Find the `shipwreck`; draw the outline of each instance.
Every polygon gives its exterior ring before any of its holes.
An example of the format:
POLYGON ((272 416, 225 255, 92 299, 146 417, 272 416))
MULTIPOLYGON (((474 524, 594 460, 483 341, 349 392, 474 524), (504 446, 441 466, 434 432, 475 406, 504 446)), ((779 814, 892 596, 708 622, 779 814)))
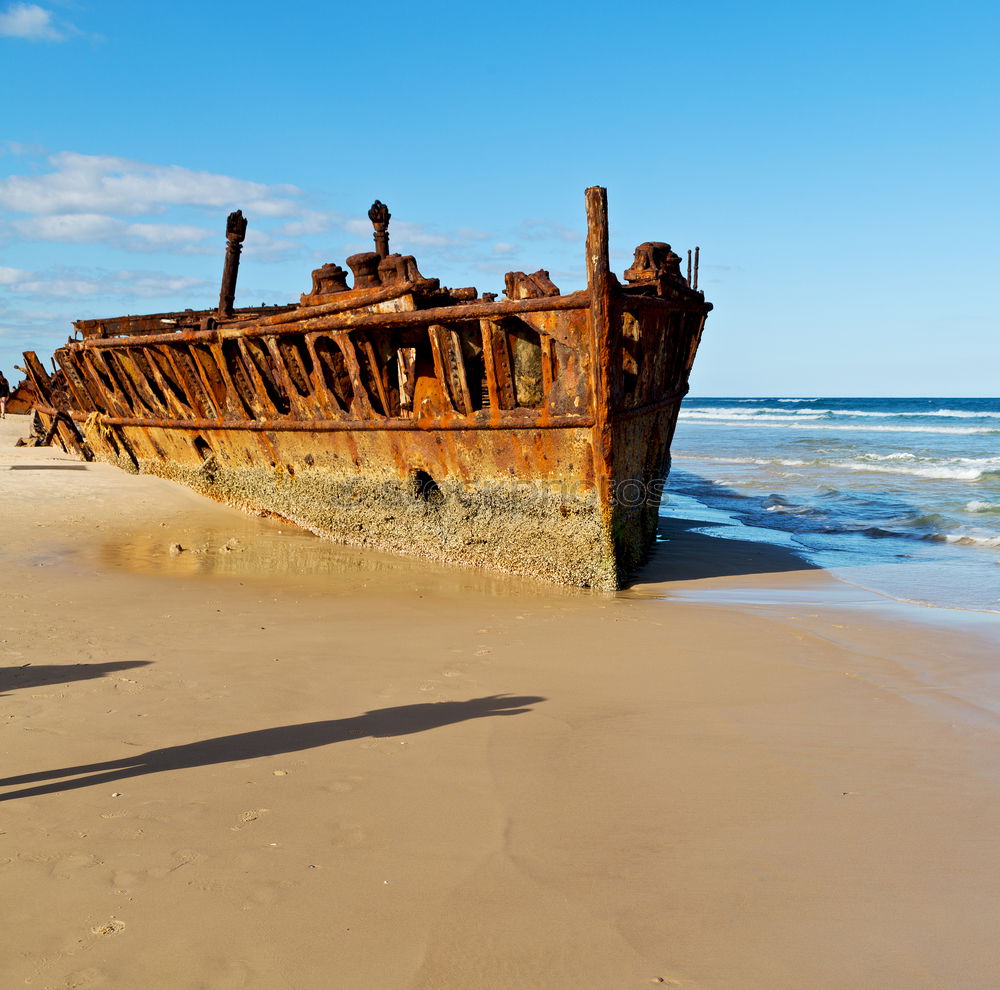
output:
POLYGON ((615 589, 643 560, 655 539, 659 504, 680 405, 710 306, 697 286, 698 253, 683 275, 680 257, 663 241, 641 244, 622 284, 609 267, 606 189, 587 189, 586 289, 563 295, 544 271, 506 273, 504 299, 469 288, 450 289, 421 274, 413 257, 389 253, 389 210, 377 200, 370 211, 376 250, 345 259, 353 277, 336 263, 313 271, 311 289, 294 304, 234 309, 237 272, 247 222, 239 210, 228 217, 226 254, 219 305, 212 309, 77 321, 75 338, 55 352, 52 376, 33 352, 24 354, 40 435, 85 458, 106 461, 130 472, 151 472, 243 510, 281 517, 331 540, 601 589, 615 589))

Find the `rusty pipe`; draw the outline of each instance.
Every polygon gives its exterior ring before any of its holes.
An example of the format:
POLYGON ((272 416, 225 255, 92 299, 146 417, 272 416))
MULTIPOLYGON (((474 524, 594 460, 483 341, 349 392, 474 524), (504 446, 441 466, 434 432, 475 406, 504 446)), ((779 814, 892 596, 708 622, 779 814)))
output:
POLYGON ((459 305, 393 313, 359 313, 329 316, 305 320, 289 325, 274 326, 257 324, 222 327, 216 329, 106 338, 93 338, 67 343, 67 348, 72 351, 124 347, 141 347, 145 345, 196 342, 215 343, 222 340, 323 331, 347 331, 364 328, 387 328, 438 323, 476 322, 482 318, 499 319, 507 315, 555 310, 586 309, 590 307, 590 294, 584 290, 564 296, 459 305))
POLYGON ((236 286, 241 250, 247 227, 247 221, 240 209, 228 214, 226 232, 227 244, 218 309, 218 316, 223 319, 233 316, 236 286))

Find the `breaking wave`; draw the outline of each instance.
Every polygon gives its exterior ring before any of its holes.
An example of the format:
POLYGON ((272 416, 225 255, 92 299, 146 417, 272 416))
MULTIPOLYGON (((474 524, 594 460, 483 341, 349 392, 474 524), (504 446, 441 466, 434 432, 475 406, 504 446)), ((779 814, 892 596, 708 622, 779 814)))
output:
POLYGON ((798 547, 813 561, 835 569, 872 565, 872 581, 900 598, 997 611, 1000 542, 1000 399, 923 397, 903 399, 764 397, 747 400, 735 397, 686 401, 674 442, 675 480, 671 486, 750 528, 757 540, 772 532, 776 543, 798 547))
POLYGON ((1000 419, 1000 412, 940 409, 935 411, 883 411, 861 410, 815 410, 815 412, 821 412, 836 416, 855 417, 901 418, 918 417, 974 419, 1000 419))
POLYGON ((991 549, 1000 548, 1000 536, 977 536, 962 534, 934 533, 924 538, 929 541, 961 546, 968 546, 983 547, 991 549))
POLYGON ((804 420, 822 418, 823 410, 787 410, 765 407, 750 409, 734 407, 721 407, 713 409, 687 409, 682 407, 680 417, 690 419, 719 420, 742 419, 754 422, 769 420, 787 422, 800 422, 804 420))
POLYGON ((965 511, 972 513, 993 514, 1000 514, 1000 503, 978 500, 969 501, 965 506, 965 511))
POLYGON ((724 464, 743 464, 765 466, 805 466, 813 462, 800 459, 789 459, 760 457, 745 457, 736 455, 730 456, 719 456, 703 455, 695 457, 690 455, 679 454, 674 457, 674 460, 696 460, 724 464))
POLYGON ((922 478, 945 480, 976 481, 1000 471, 1000 459, 953 458, 947 461, 932 462, 910 455, 879 455, 867 454, 855 460, 831 461, 829 466, 845 470, 906 475, 922 478), (909 466, 903 466, 901 461, 910 461, 909 466))
POLYGON ((815 430, 845 432, 868 432, 967 435, 982 434, 1000 434, 1000 427, 987 426, 977 427, 896 425, 883 425, 848 423, 828 423, 808 422, 809 419, 819 419, 819 415, 798 417, 773 416, 743 417, 729 415, 725 416, 715 416, 703 411, 686 411, 681 409, 680 420, 693 420, 712 421, 720 425, 737 427, 756 426, 763 428, 790 429, 800 429, 808 423, 808 430, 815 430))
MULTIPOLYGON (((1000 458, 974 458, 958 457, 942 459, 927 458, 905 451, 897 451, 886 454, 862 453, 853 458, 831 459, 821 457, 809 460, 798 458, 702 455, 697 457, 681 454, 675 456, 676 461, 695 460, 716 464, 743 465, 763 467, 812 467, 857 472, 882 473, 943 480, 976 481, 1000 473, 1000 458)), ((968 503, 986 507, 968 511, 1000 511, 1000 505, 988 502, 968 503)))

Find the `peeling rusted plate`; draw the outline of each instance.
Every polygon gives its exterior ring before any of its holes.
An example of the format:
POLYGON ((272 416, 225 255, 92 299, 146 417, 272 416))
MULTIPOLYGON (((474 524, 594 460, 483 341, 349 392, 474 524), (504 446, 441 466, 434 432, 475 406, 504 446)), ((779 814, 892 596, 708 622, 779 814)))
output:
POLYGON ((480 324, 491 404, 492 408, 498 410, 509 410, 514 408, 516 404, 514 382, 507 336, 501 325, 491 320, 482 320, 480 324))
POLYGON ((433 354, 435 369, 439 380, 445 383, 452 408, 460 414, 467 415, 472 414, 473 408, 460 339, 457 332, 448 327, 433 323, 428 329, 433 354))
POLYGON ((406 417, 412 416, 416 375, 417 348, 413 347, 399 347, 397 351, 397 372, 399 384, 400 404, 401 416, 406 417))

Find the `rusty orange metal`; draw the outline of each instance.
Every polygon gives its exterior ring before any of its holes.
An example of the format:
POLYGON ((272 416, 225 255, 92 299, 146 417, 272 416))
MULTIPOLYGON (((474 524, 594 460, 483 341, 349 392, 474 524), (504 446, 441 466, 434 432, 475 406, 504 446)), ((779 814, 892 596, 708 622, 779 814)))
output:
POLYGON ((616 589, 645 556, 655 536, 660 491, 669 465, 669 447, 710 304, 680 271, 680 258, 663 241, 640 244, 623 286, 609 268, 606 190, 587 189, 587 290, 562 295, 545 271, 507 273, 505 300, 469 288, 449 289, 421 275, 413 258, 389 253, 389 210, 377 200, 371 210, 376 250, 348 257, 354 287, 341 267, 330 263, 313 272, 311 291, 286 306, 234 309, 233 300, 246 221, 237 210, 227 222, 227 250, 219 305, 215 309, 78 321, 76 338, 54 353, 60 374, 50 376, 32 351, 24 356, 44 433, 69 451, 171 479, 247 511, 274 514, 334 540, 605 589, 616 589))

